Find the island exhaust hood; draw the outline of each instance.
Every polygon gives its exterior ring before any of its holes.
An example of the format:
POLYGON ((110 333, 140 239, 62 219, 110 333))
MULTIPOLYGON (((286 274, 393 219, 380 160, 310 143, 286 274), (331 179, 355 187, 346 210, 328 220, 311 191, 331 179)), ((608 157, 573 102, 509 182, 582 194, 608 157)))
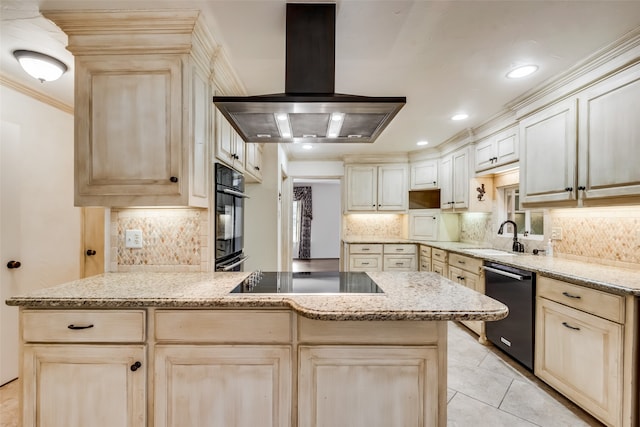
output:
POLYGON ((286 11, 286 60, 285 93, 244 97, 228 96, 214 96, 212 101, 245 142, 271 142, 280 143, 311 142, 316 143, 343 142, 372 143, 406 103, 406 97, 370 97, 334 93, 335 83, 335 25, 336 5, 324 3, 288 3, 286 11))

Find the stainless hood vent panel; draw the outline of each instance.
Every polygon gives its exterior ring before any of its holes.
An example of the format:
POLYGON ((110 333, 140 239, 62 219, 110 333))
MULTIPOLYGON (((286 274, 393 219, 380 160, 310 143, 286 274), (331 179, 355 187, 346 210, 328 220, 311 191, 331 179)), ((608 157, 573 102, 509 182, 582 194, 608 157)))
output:
POLYGON ((353 142, 366 143, 373 142, 406 103, 406 97, 371 97, 333 93, 335 73, 335 4, 316 3, 287 4, 286 59, 285 93, 279 94, 243 97, 225 96, 214 96, 213 102, 245 142, 338 142, 353 142))

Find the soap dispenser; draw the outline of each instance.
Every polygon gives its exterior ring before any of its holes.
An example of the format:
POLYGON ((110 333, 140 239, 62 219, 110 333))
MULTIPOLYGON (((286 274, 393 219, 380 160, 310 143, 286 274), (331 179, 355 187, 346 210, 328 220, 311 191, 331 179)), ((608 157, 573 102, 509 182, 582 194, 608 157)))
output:
POLYGON ((549 238, 546 245, 545 254, 547 256, 553 256, 553 241, 550 239, 549 238))

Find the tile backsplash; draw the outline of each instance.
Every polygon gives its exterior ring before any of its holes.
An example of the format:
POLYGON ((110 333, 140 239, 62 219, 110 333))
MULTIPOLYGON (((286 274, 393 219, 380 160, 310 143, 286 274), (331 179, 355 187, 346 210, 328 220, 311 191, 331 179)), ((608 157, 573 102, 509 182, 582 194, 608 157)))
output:
POLYGON ((406 215, 396 214, 352 214, 348 215, 343 215, 342 228, 342 232, 343 238, 354 237, 372 236, 379 237, 389 237, 393 238, 398 237, 402 238, 407 236, 407 222, 406 215))
POLYGON ((192 272, 205 271, 209 270, 208 229, 208 211, 204 209, 171 209, 167 208, 155 209, 111 209, 111 254, 110 271, 118 272, 133 271, 177 271, 192 272), (125 231, 129 229, 142 230, 143 247, 139 249, 125 248, 125 231))

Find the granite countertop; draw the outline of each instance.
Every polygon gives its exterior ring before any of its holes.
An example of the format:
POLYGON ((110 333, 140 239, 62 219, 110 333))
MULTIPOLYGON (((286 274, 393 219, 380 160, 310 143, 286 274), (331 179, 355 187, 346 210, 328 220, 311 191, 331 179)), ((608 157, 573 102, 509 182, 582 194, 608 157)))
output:
POLYGON ((310 319, 327 320, 499 320, 507 316, 508 308, 501 303, 433 273, 419 272, 382 272, 368 273, 385 294, 356 295, 250 294, 228 294, 232 289, 251 273, 211 273, 107 273, 22 295, 13 297, 6 301, 8 305, 32 308, 44 308, 107 309, 152 307, 165 308, 290 308, 299 314, 310 319))
POLYGON ((379 238, 362 236, 354 238, 342 239, 346 243, 404 243, 421 244, 485 260, 492 261, 532 271, 548 277, 592 288, 623 295, 632 295, 640 297, 640 270, 616 267, 556 257, 549 257, 542 255, 508 253, 504 255, 481 255, 470 252, 469 249, 487 248, 487 246, 460 242, 419 241, 399 238, 379 238))

